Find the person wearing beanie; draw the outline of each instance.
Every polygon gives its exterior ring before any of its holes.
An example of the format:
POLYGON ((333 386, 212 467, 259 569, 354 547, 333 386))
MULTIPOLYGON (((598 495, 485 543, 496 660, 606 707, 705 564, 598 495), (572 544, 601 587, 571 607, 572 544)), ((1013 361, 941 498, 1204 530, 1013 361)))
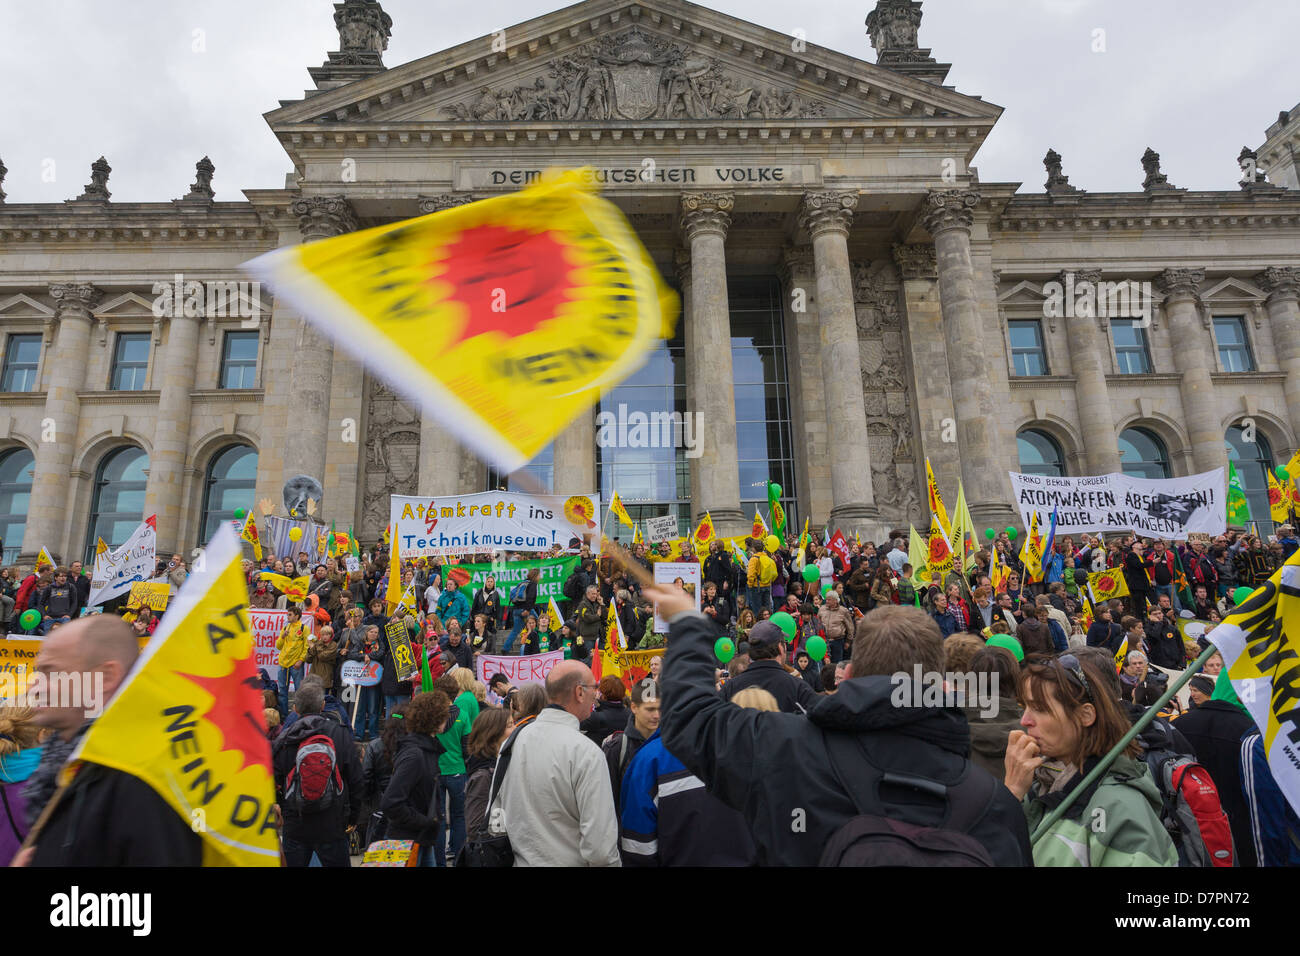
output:
POLYGON ((748 651, 751 661, 748 668, 724 685, 721 692, 722 699, 729 701, 738 692, 748 687, 761 687, 773 695, 783 713, 805 713, 817 699, 816 693, 810 684, 797 674, 791 674, 785 665, 787 650, 786 636, 779 626, 769 621, 760 621, 748 633, 748 651))
POLYGON ((1023 663, 1025 655, 1022 645, 1013 637, 1007 634, 993 634, 986 642, 986 647, 1000 647, 1009 651, 1015 658, 1018 664, 1023 663))

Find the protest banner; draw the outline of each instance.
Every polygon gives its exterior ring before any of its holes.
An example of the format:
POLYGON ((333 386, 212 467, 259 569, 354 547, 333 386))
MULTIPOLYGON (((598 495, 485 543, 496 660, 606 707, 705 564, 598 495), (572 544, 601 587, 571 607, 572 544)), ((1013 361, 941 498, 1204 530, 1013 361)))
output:
POLYGON ((648 650, 626 651, 602 651, 594 657, 597 667, 593 667, 593 674, 597 680, 608 675, 618 676, 630 693, 634 684, 650 675, 651 661, 656 657, 661 657, 665 652, 665 647, 648 650))
POLYGON ((288 622, 288 610, 264 609, 250 609, 250 626, 254 636, 255 658, 255 665, 260 670, 264 669, 272 680, 278 680, 280 669, 278 663, 278 652, 276 648, 276 642, 281 632, 288 622))
POLYGON ((589 544, 593 554, 599 553, 599 531, 595 520, 600 512, 600 495, 541 496, 507 492, 490 492, 446 497, 390 496, 390 517, 401 558, 473 554, 501 550, 517 552, 549 552, 555 544, 566 550, 575 550, 582 544, 589 544))
POLYGON ((98 549, 94 559, 87 605, 99 605, 126 592, 137 582, 148 580, 154 576, 156 564, 156 516, 150 516, 135 529, 125 543, 115 550, 110 551, 106 547, 98 549))
POLYGON ((383 669, 379 662, 345 661, 340 670, 340 682, 345 685, 354 686, 373 686, 379 683, 382 677, 383 669))
POLYGON ((166 609, 170 598, 170 586, 167 582, 143 581, 131 584, 127 607, 133 608, 148 607, 155 612, 161 612, 166 609))
POLYGON ((653 541, 663 541, 676 537, 678 533, 678 518, 672 514, 664 516, 645 518, 645 533, 648 540, 653 541))
POLYGON ((1034 510, 1045 516, 1057 511, 1057 537, 1088 532, 1128 531, 1169 540, 1185 540, 1195 531, 1217 536, 1226 529, 1226 501, 1223 468, 1203 473, 1168 479, 1150 479, 1119 473, 1095 476, 1057 477, 1009 472, 1016 505, 1027 527, 1034 510))
POLYGON ((345 566, 346 570, 349 574, 354 573, 359 573, 362 569, 359 559, 354 555, 347 555, 345 559, 345 566))
POLYGON ((540 569, 536 604, 544 605, 552 598, 558 601, 565 600, 562 589, 565 582, 580 562, 580 556, 574 555, 559 558, 539 559, 498 563, 464 563, 457 565, 457 569, 463 569, 469 573, 468 582, 460 586, 469 588, 469 596, 481 589, 488 575, 494 575, 497 589, 507 596, 512 588, 526 580, 528 572, 534 568, 540 569))
MULTIPOLYGON (((656 585, 667 585, 679 587, 692 597, 695 611, 700 611, 701 564, 694 562, 675 562, 663 561, 653 565, 654 578, 656 585)), ((668 632, 668 623, 660 617, 656 605, 655 614, 655 633, 664 633, 668 632)))
POLYGON ((544 682, 551 669, 565 657, 562 649, 545 653, 531 655, 513 656, 479 655, 475 669, 477 678, 486 684, 497 673, 504 674, 512 685, 531 682, 544 682))
POLYGON ((391 619, 385 624, 385 635, 389 645, 391 666, 395 668, 396 678, 399 683, 410 680, 418 670, 409 638, 409 633, 404 620, 391 619))
POLYGON ((24 693, 34 673, 36 658, 42 644, 42 640, 30 639, 0 639, 0 703, 13 701, 24 693))

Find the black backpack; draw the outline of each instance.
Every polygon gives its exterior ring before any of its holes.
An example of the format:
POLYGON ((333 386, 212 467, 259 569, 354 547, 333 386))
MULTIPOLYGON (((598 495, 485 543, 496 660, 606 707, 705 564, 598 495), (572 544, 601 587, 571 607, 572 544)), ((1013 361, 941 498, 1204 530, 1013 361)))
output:
POLYGON ((515 728, 500 750, 490 785, 484 820, 481 828, 477 833, 469 834, 454 862, 454 866, 468 868, 497 868, 512 867, 515 861, 514 852, 507 833, 492 833, 490 829, 493 807, 511 762, 513 748, 519 734, 528 724, 515 728))
POLYGON ((818 865, 825 867, 990 867, 995 865, 987 849, 967 832, 991 806, 996 794, 996 781, 971 763, 957 784, 950 786, 928 778, 884 771, 874 765, 855 734, 823 733, 832 774, 859 811, 835 832, 825 846, 818 865), (940 827, 915 824, 902 819, 911 803, 889 803, 881 794, 883 785, 924 795, 925 801, 940 800, 947 804, 940 827))

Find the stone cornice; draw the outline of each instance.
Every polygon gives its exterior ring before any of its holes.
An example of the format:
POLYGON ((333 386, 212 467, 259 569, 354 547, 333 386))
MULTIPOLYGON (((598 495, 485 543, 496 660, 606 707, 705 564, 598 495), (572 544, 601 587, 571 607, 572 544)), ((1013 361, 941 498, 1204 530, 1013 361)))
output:
POLYGON ((1287 376, 1284 372, 1257 371, 1253 372, 1212 372, 1210 374, 1212 383, 1217 384, 1285 384, 1287 376))
POLYGON ((6 204, 0 207, 0 245, 15 242, 84 242, 131 241, 229 244, 233 241, 254 242, 275 241, 279 234, 250 203, 193 203, 188 206, 168 202, 164 204, 6 204))
POLYGON ((1150 384, 1171 385, 1179 385, 1182 381, 1182 373, 1159 373, 1125 374, 1114 373, 1105 375, 1106 385, 1141 386, 1150 384))
POLYGON ((200 389, 192 390, 190 394, 192 401, 210 403, 232 403, 246 401, 261 403, 265 396, 264 390, 260 388, 252 389, 200 389))
POLYGON ((112 405, 119 404, 142 405, 157 405, 160 400, 161 392, 157 389, 132 391, 92 391, 78 392, 77 397, 82 404, 91 405, 112 405))
POLYGON ((1137 230, 1257 229, 1263 227, 1300 227, 1300 190, 1248 196, 1235 192, 1195 192, 1149 196, 1143 193, 1086 194, 1066 204, 1041 196, 1011 196, 995 213, 989 228, 994 234, 1059 231, 1090 232, 1115 232, 1137 230))
POLYGON ((1009 387, 1019 389, 1033 389, 1038 388, 1049 389, 1056 389, 1066 386, 1073 386, 1076 382, 1075 376, 1055 375, 1031 376, 1023 376, 1009 375, 1007 380, 1009 387))
POLYGON ((0 403, 6 407, 27 406, 39 407, 44 405, 46 397, 45 389, 40 391, 18 392, 0 392, 0 403))

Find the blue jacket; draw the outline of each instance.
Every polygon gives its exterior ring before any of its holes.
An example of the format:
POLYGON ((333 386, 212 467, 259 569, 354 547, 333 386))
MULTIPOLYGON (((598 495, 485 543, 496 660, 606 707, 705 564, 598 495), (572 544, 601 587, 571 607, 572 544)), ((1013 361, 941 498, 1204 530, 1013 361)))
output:
POLYGON ((1063 573, 1063 556, 1054 552, 1049 559, 1045 562, 1046 578, 1046 583, 1063 582, 1064 578, 1063 573))
POLYGON ((445 626, 449 620, 454 618, 461 624, 463 629, 468 628, 470 613, 470 605, 468 600, 458 588, 454 591, 447 589, 442 592, 436 604, 436 614, 445 626))
POLYGON ((1277 783, 1269 767, 1261 735, 1256 729, 1242 737, 1241 748, 1242 785, 1250 811, 1250 827, 1254 840, 1258 866, 1300 867, 1300 819, 1277 783))
POLYGON ((703 781, 689 772, 681 761, 668 752, 657 729, 628 765, 621 784, 620 848, 623 866, 757 866, 757 851, 743 817, 708 792, 703 781))
POLYGON ((960 630, 957 620, 949 610, 942 613, 935 613, 931 615, 940 629, 942 637, 945 638, 960 630))
POLYGON ((1063 652, 1069 650, 1069 644, 1067 635, 1061 625, 1056 620, 1048 619, 1049 632, 1053 641, 1054 647, 1057 652, 1063 652))

